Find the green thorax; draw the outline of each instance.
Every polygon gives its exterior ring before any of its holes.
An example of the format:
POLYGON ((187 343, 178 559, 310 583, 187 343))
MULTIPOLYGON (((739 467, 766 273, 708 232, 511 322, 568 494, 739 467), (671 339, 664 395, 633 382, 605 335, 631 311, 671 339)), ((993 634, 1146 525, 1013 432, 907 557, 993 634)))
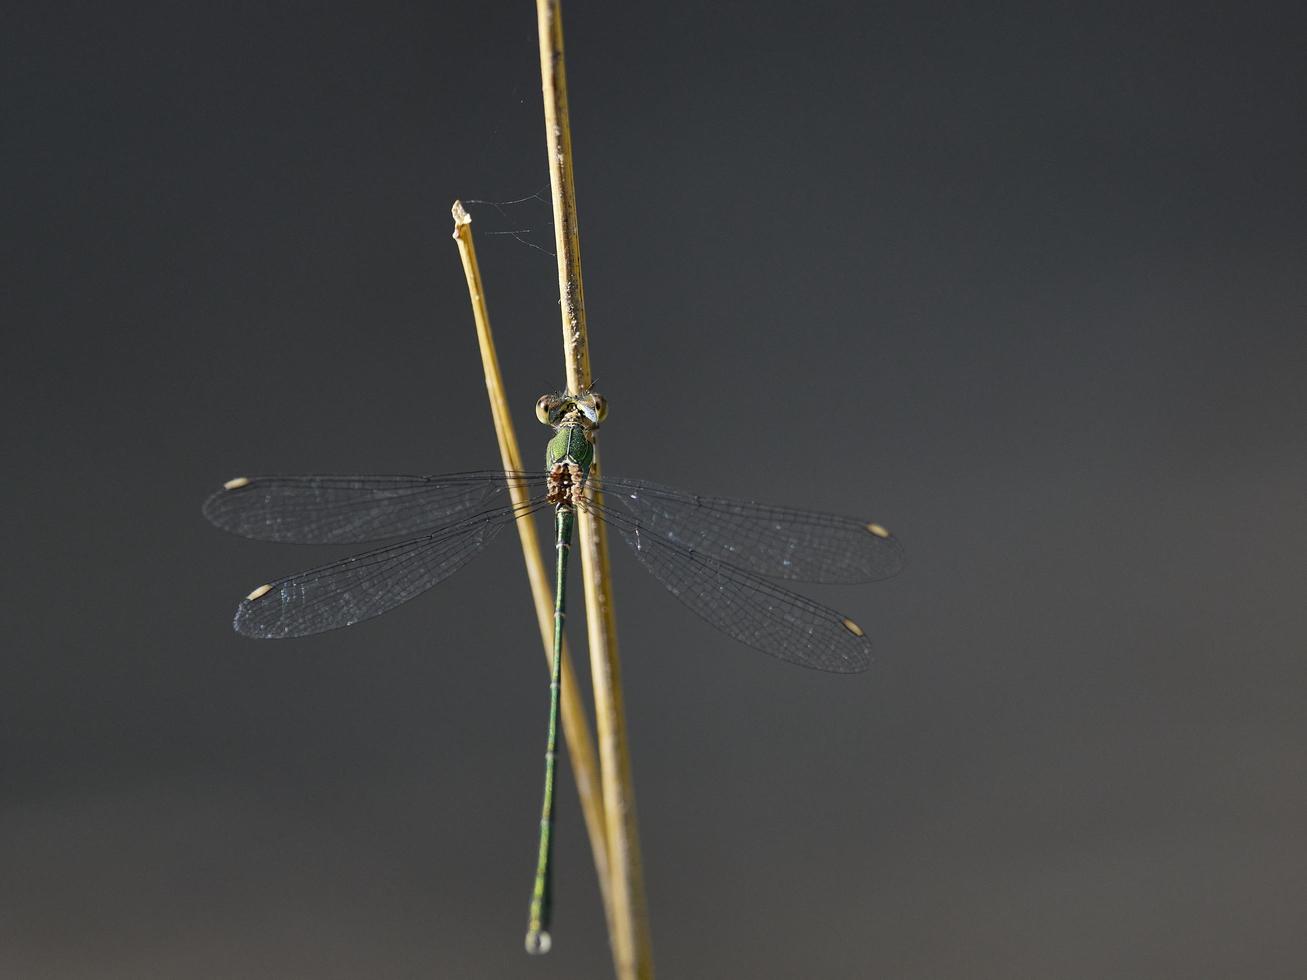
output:
POLYGON ((548 444, 546 455, 546 469, 551 469, 559 463, 573 463, 581 468, 583 475, 587 474, 593 460, 594 450, 587 433, 580 424, 565 424, 560 426, 548 444))

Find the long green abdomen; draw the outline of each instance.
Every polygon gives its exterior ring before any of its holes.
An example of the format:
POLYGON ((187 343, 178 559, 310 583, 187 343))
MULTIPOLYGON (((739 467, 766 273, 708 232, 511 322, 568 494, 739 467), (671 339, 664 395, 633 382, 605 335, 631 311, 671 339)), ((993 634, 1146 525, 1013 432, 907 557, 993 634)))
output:
POLYGON ((575 515, 571 507, 560 507, 556 514, 556 571, 553 648, 552 653, 549 715, 545 764, 545 778, 537 866, 529 913, 529 923, 525 943, 528 953, 546 953, 552 942, 548 932, 551 910, 551 865, 555 775, 556 771, 562 642, 566 611, 566 589, 568 561, 575 515))

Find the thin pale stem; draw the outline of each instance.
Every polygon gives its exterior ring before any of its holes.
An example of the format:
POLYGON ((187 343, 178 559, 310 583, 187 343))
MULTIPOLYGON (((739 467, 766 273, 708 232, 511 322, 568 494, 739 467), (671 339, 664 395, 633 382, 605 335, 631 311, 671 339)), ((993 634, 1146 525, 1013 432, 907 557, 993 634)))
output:
MULTIPOLYGON (((561 670, 560 710, 563 732, 590 842, 606 919, 612 923, 611 878, 609 868, 606 824, 598 762, 582 696, 565 639, 560 638, 561 670)), ((524 468, 499 367, 471 227, 471 219, 460 202, 453 205, 455 225, 454 237, 458 244, 471 299, 487 389, 503 467, 507 472, 522 472, 524 468)), ((552 673, 554 662, 553 642, 554 638, 553 596, 535 524, 526 511, 527 492, 523 486, 510 482, 510 497, 521 515, 517 524, 544 651, 552 673)))
MULTIPOLYGON (((612 886, 611 943, 618 980, 653 977, 652 952, 638 837, 633 784, 627 740, 605 527, 583 508, 579 530, 595 710, 612 886)), ((575 195, 560 3, 555 0, 536 0, 544 107, 559 278, 559 293, 568 388, 574 394, 588 388, 591 379, 575 195)), ((598 476, 598 446, 591 475, 598 476)))

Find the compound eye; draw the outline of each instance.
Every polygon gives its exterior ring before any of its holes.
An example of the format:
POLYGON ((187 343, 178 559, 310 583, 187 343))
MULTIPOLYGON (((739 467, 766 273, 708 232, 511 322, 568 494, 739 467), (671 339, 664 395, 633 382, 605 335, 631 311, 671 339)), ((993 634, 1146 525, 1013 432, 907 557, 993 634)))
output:
POLYGON ((553 420, 553 416, 558 407, 558 400, 556 396, 550 395, 544 395, 539 398, 536 404, 536 414, 539 421, 544 424, 550 424, 553 420))
POLYGON ((605 420, 607 413, 607 404, 606 399, 602 395, 595 393, 590 396, 596 421, 601 423, 605 420))

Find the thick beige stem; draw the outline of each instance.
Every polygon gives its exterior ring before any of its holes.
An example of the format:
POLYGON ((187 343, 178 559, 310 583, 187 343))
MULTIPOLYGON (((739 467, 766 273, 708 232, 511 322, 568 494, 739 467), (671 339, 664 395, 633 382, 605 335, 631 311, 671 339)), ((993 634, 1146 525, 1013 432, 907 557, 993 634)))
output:
MULTIPOLYGON (((642 980, 653 977, 652 950, 644 890, 632 778, 626 730, 605 527, 582 508, 579 530, 597 731, 612 886, 611 944, 618 980, 642 980)), ((591 377, 578 234, 560 4, 555 0, 536 0, 544 108, 552 196, 564 350, 569 392, 577 393, 589 387, 591 377)), ((599 475, 599 458, 597 446, 593 474, 599 475)), ((589 493, 599 496, 592 484, 589 493)))

